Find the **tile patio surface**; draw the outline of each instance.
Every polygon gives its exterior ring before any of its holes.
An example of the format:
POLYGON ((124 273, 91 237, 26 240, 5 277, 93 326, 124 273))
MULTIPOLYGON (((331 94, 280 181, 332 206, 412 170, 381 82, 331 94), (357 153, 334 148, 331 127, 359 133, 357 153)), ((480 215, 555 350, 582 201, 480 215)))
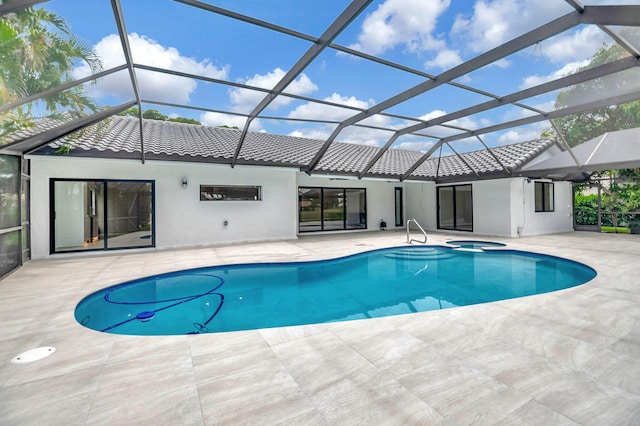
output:
MULTIPOLYGON (((601 425, 640 424, 640 236, 580 233, 498 240, 513 248, 567 257, 594 266, 599 275, 588 284, 553 293, 459 308, 359 321, 216 334, 151 337, 112 335, 89 330, 76 323, 72 314, 77 302, 89 292, 133 278, 192 267, 230 263, 324 259, 381 247, 405 245, 405 234, 398 232, 372 232, 324 236, 305 236, 293 241, 86 256, 72 256, 32 261, 0 282, 0 423, 4 425, 102 425, 147 424, 182 425, 241 424, 380 425, 384 424, 601 425), (10 363, 17 354, 41 346, 54 346, 57 352, 41 361, 18 365, 10 363)), ((469 236, 430 233, 429 242, 436 244, 469 236)))

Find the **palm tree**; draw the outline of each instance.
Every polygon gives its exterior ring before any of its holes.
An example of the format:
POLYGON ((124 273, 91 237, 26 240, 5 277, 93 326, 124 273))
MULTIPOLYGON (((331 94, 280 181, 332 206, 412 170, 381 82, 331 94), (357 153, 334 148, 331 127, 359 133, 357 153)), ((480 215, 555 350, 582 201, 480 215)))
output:
MULTIPOLYGON (((66 21, 58 15, 45 9, 29 7, 14 13, 7 14, 0 19, 0 104, 6 104, 60 85, 72 80, 71 73, 78 61, 86 62, 94 74, 102 69, 101 62, 90 45, 85 43, 72 33, 66 21)), ((0 116, 0 138, 20 129, 29 128, 37 119, 35 110, 42 108, 51 118, 64 111, 77 116, 88 110, 95 112, 100 107, 88 97, 80 85, 72 88, 4 112, 0 116)))

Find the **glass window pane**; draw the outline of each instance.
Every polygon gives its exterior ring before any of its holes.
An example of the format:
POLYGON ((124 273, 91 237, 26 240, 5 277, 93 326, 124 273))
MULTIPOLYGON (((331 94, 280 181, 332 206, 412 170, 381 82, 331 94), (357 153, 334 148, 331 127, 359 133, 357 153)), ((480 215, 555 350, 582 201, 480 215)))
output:
POLYGON ((344 189, 323 188, 323 218, 324 230, 340 230, 344 229, 344 212, 345 208, 344 197, 344 189))
POLYGON ((10 228, 20 226, 21 222, 20 211, 20 184, 21 180, 20 167, 21 157, 5 155, 0 155, 0 229, 10 228))
POLYGON ((395 190, 395 226, 403 226, 404 219, 403 216, 403 188, 397 187, 395 190))
POLYGON ((54 181, 54 252, 99 249, 104 249, 104 212, 102 207, 104 199, 104 184, 100 182, 70 181, 54 181))
POLYGON ((439 213, 438 222, 440 228, 449 229, 454 229, 454 187, 439 187, 438 190, 439 213))
POLYGON ((205 185, 200 185, 200 201, 259 201, 262 199, 261 194, 261 186, 247 186, 235 185, 227 186, 205 185))
POLYGON ((544 200, 543 191, 543 183, 541 182, 535 182, 535 210, 536 212, 543 211, 543 205, 544 200))
POLYGON ((545 186, 545 210, 548 211, 554 211, 554 188, 553 183, 547 183, 545 186))
POLYGON ((29 221, 29 209, 30 205, 29 201, 30 187, 30 179, 22 179, 21 207, 21 220, 23 223, 29 221))
POLYGON ((321 188, 310 188, 300 187, 299 190, 299 232, 319 231, 322 230, 321 215, 321 188))
POLYGON ((30 175, 30 160, 23 158, 22 159, 22 174, 25 175, 30 175))
POLYGON ((346 206, 347 222, 346 229, 366 229, 367 225, 366 220, 366 191, 363 189, 345 189, 346 197, 346 206))
POLYGON ((107 182, 107 212, 108 248, 153 246, 152 229, 152 185, 148 182, 107 182))
POLYGON ((458 230, 473 231, 473 221, 472 190, 471 185, 455 186, 455 201, 456 219, 455 228, 458 230))
POLYGON ((21 265, 22 253, 21 244, 20 231, 14 231, 4 234, 0 234, 0 277, 8 273, 17 267, 21 265))
POLYGON ((25 262, 30 259, 30 228, 29 224, 23 224, 22 229, 22 261, 25 262))

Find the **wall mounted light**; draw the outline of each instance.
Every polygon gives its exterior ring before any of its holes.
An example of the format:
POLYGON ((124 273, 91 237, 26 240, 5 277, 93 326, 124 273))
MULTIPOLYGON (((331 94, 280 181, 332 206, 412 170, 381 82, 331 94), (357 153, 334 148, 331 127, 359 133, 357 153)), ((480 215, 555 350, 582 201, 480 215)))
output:
POLYGON ((186 189, 188 185, 188 182, 186 177, 182 177, 181 183, 184 190, 185 189, 186 189))

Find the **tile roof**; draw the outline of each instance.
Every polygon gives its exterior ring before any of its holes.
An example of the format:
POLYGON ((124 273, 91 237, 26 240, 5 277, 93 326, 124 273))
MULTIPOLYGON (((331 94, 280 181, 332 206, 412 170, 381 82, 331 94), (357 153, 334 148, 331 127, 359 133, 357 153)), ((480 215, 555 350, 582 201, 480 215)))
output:
MULTIPOLYGON (((241 130, 153 120, 143 120, 145 158, 149 160, 169 160, 194 162, 231 163, 241 130)), ((137 118, 114 116, 74 134, 54 141, 34 153, 46 155, 55 154, 56 150, 66 144, 72 148, 67 155, 74 156, 110 158, 141 158, 140 133, 137 118)), ((248 132, 236 164, 282 166, 299 168, 308 165, 325 141, 257 132, 248 132)), ((430 158, 419 166, 407 179, 449 181, 470 179, 504 177, 510 175, 486 149, 447 156, 430 158), (467 165, 471 166, 477 174, 472 171, 467 165)), ((333 142, 315 169, 316 174, 357 175, 378 152, 380 147, 333 142)), ((509 171, 518 169, 554 144, 556 140, 548 138, 491 148, 492 152, 509 171)), ((423 152, 395 149, 389 149, 365 176, 398 179, 417 161, 423 156, 423 152)))

